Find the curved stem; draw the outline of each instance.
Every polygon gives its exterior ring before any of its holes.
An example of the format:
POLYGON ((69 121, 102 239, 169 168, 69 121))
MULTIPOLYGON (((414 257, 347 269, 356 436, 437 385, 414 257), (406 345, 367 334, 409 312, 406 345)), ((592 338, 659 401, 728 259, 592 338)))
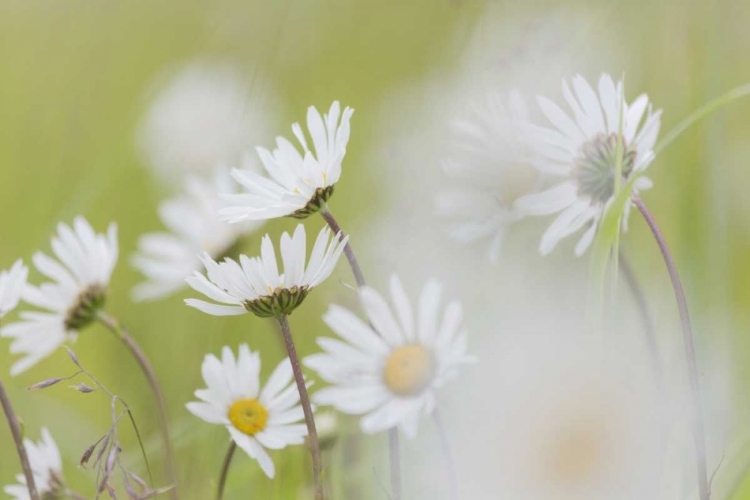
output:
POLYGON ((663 256, 672 283, 678 306, 680 316, 692 398, 692 408, 693 430, 697 458, 696 462, 700 500, 709 500, 710 496, 707 475, 707 464, 699 379, 693 333, 688 311, 687 303, 683 286, 677 270, 676 265, 664 238, 653 217, 639 196, 634 195, 632 199, 644 218, 654 236, 663 256))
POLYGON ((634 270, 627 259, 621 251, 619 254, 619 268, 623 275, 633 295, 642 320, 651 362, 652 368, 657 385, 660 394, 664 394, 664 378, 660 352, 656 338, 656 334, 652 316, 649 310, 645 295, 637 279, 634 270))
POLYGON ((20 425, 2 381, 0 381, 0 400, 14 440, 22 468, 29 494, 31 500, 40 500, 36 487, 33 474, 21 433, 20 425))
POLYGON ((237 447, 236 443, 232 440, 227 451, 222 467, 219 480, 217 494, 217 500, 222 500, 230 466, 235 452, 237 447))
POLYGON ((64 497, 75 500, 86 500, 86 498, 82 495, 71 490, 67 489, 64 493, 64 497))
POLYGON ((162 390, 155 373, 146 355, 124 327, 114 318, 102 310, 98 314, 99 321, 121 340, 131 352, 146 377, 158 407, 158 421, 163 441, 166 468, 169 482, 172 486, 170 497, 174 500, 178 498, 174 468, 172 448, 169 433, 166 406, 162 390))
POLYGON ((433 419, 436 426, 447 467, 448 473, 449 488, 450 494, 449 498, 454 500, 458 498, 458 477, 452 455, 447 435, 445 431, 439 411, 436 409, 433 414, 433 419))
POLYGON ((287 315, 282 314, 277 319, 281 328, 285 343, 288 356, 291 362, 295 380, 298 389, 307 427, 308 433, 309 446, 311 453, 313 465, 313 475, 315 490, 315 496, 316 500, 322 500, 324 496, 323 488, 321 480, 322 466, 320 447, 312 409, 304 378, 290 329, 287 315))
MULTIPOLYGON (((391 491, 391 500, 401 500, 401 475, 398 428, 393 428, 388 431, 391 491)), ((358 286, 360 288, 366 285, 365 279, 356 257, 349 242, 347 242, 344 251, 358 286)), ((344 233, 328 207, 324 206, 320 212, 322 216, 331 229, 336 233, 340 233, 344 237, 344 233)))

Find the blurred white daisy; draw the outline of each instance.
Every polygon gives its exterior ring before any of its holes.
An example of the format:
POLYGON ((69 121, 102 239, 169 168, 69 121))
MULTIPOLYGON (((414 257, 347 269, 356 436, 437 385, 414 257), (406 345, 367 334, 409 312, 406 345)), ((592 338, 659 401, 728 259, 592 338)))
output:
POLYGON ((158 88, 137 132, 137 142, 146 163, 169 181, 181 178, 186 173, 209 173, 218 166, 232 164, 240 160, 243 153, 259 139, 267 120, 266 113, 261 107, 261 103, 269 101, 266 96, 251 99, 251 90, 258 88, 257 84, 251 89, 249 83, 235 67, 225 63, 198 61, 187 65, 175 73, 158 88))
MULTIPOLYGON (((653 150, 659 131, 661 110, 654 112, 647 96, 643 93, 630 104, 625 103, 622 81, 615 84, 609 75, 603 74, 599 81, 598 93, 579 75, 572 79, 573 92, 565 81, 562 85, 563 94, 572 111, 572 118, 553 102, 543 97, 537 98, 541 109, 555 128, 532 127, 531 132, 534 136, 533 144, 542 158, 535 165, 542 172, 561 177, 561 183, 541 193, 524 196, 516 201, 515 207, 524 214, 545 215, 561 212, 542 237, 539 250, 543 254, 549 253, 561 239, 587 226, 575 249, 576 255, 582 255, 594 239, 601 217, 614 199, 616 165, 618 161, 618 143, 621 144, 621 160, 623 184, 646 169, 655 157, 653 150)), ((634 184, 634 194, 651 187, 652 183, 647 177, 639 177, 634 184)), ((627 231, 627 221, 631 204, 630 200, 626 205, 622 225, 627 231)))
MULTIPOLYGON (((62 472, 62 462, 60 453, 55 442, 46 428, 41 429, 42 440, 36 443, 24 438, 24 443, 37 490, 42 498, 62 498, 65 491, 62 472)), ((31 500, 24 474, 19 474, 15 477, 19 484, 5 486, 3 490, 15 500, 31 500)))
POLYGON ((132 294, 136 301, 159 299, 176 292, 185 286, 185 277, 202 268, 200 256, 203 252, 217 260, 229 254, 242 238, 254 232, 263 223, 255 221, 232 225, 219 220, 218 211, 224 205, 218 194, 234 191, 235 185, 226 169, 218 169, 209 180, 195 174, 187 177, 184 193, 159 205, 159 216, 169 232, 148 233, 139 239, 139 253, 132 257, 131 262, 149 280, 136 286, 132 294))
POLYGON ((41 284, 38 288, 28 283, 21 297, 26 303, 48 311, 24 311, 20 313, 21 321, 7 325, 0 330, 0 336, 14 338, 9 351, 14 354, 25 354, 23 358, 12 366, 10 375, 18 375, 52 353, 58 347, 66 341, 75 339, 79 330, 83 329, 96 319, 96 315, 105 302, 109 281, 118 257, 117 229, 115 224, 110 225, 107 234, 97 234, 83 217, 77 217, 72 228, 62 223, 58 224, 58 235, 51 240, 52 250, 59 261, 37 251, 32 260, 38 271, 54 281, 41 284))
POLYGON ((205 357, 202 366, 202 376, 208 388, 195 391, 195 395, 202 402, 191 402, 186 405, 189 411, 206 422, 225 426, 236 444, 258 462, 268 477, 273 478, 275 473, 274 464, 265 449, 281 449, 289 445, 303 444, 307 433, 306 425, 298 423, 304 420, 303 410, 299 403, 299 393, 293 381, 293 373, 290 361, 286 358, 274 370, 264 387, 260 387, 260 376, 261 362, 259 353, 250 351, 246 344, 241 344, 237 358, 228 346, 222 349, 222 359, 210 354, 205 357))
POLYGON ((306 357, 303 364, 319 373, 321 378, 332 385, 317 392, 313 397, 317 404, 330 405, 347 414, 362 415, 361 428, 365 433, 375 433, 399 426, 409 438, 415 435, 420 418, 432 412, 436 404, 436 394, 445 382, 455 377, 461 364, 471 362, 475 359, 467 355, 467 334, 462 328, 462 307, 457 301, 449 302, 440 320, 441 288, 435 281, 428 282, 422 290, 416 317, 398 276, 391 277, 391 305, 373 289, 366 287, 360 289, 360 299, 369 324, 345 308, 333 304, 323 319, 343 340, 321 337, 317 341, 324 352, 306 357))
POLYGON ((516 199, 537 189, 540 179, 539 173, 530 163, 524 134, 528 120, 528 114, 525 104, 517 92, 512 93, 506 98, 493 91, 478 105, 469 106, 467 116, 451 122, 449 152, 441 167, 452 185, 438 194, 437 213, 450 221, 449 235, 463 244, 483 239, 489 239, 489 257, 493 263, 497 261, 508 227, 524 217, 512 204, 516 199))
POLYGON ((206 253, 202 258, 208 277, 196 271, 187 281, 192 288, 222 305, 195 299, 186 299, 186 304, 209 314, 221 316, 242 314, 250 312, 262 317, 277 317, 284 314, 290 314, 304 300, 311 289, 324 281, 332 272, 348 240, 337 233, 331 241, 329 228, 325 227, 320 231, 306 266, 306 235, 304 225, 299 223, 292 237, 286 232, 281 236, 280 249, 284 272, 279 273, 275 249, 268 234, 262 239, 261 256, 252 258, 241 254, 239 263, 227 257, 219 264, 206 253))
POLYGON ((310 150, 301 126, 296 122, 291 128, 302 148, 301 154, 287 139, 278 136, 276 140, 277 148, 271 152, 263 148, 257 148, 258 155, 270 178, 243 169, 234 169, 232 175, 248 192, 241 194, 226 194, 228 206, 221 210, 222 217, 232 223, 247 220, 268 219, 287 216, 304 218, 320 210, 333 193, 334 186, 340 179, 342 164, 350 134, 350 118, 354 110, 348 107, 341 113, 339 104, 336 100, 331 106, 328 113, 322 116, 315 107, 308 108, 307 126, 315 152, 310 150))
POLYGON ((0 273, 0 318, 2 318, 16 307, 20 301, 21 295, 26 284, 28 273, 28 269, 23 263, 19 258, 9 271, 5 270, 0 273))

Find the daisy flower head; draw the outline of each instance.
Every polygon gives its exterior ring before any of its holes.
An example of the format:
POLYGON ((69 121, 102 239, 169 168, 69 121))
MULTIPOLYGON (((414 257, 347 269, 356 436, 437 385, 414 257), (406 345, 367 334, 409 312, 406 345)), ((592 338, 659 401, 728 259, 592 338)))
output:
POLYGON ((331 196, 335 185, 339 180, 350 132, 350 119, 354 111, 347 106, 341 114, 339 101, 335 101, 323 117, 313 105, 307 110, 307 127, 315 152, 311 151, 301 126, 297 122, 292 126, 292 130, 301 147, 301 152, 284 137, 276 137, 276 148, 272 151, 258 147, 257 153, 270 178, 242 169, 234 169, 231 174, 247 191, 241 194, 226 194, 228 206, 220 211, 223 218, 231 223, 247 220, 261 220, 288 216, 303 219, 319 211, 331 196))
POLYGON ((432 412, 436 404, 436 392, 449 380, 455 377, 461 364, 475 361, 467 352, 467 333, 462 328, 462 306, 456 301, 449 303, 441 316, 441 287, 435 281, 428 282, 422 290, 416 316, 399 278, 394 275, 391 279, 391 304, 371 287, 360 288, 360 300, 369 322, 364 321, 343 307, 332 305, 323 318, 326 323, 342 340, 322 337, 317 340, 324 352, 306 357, 303 364, 317 372, 322 379, 332 385, 314 394, 315 403, 322 405, 331 405, 343 413, 364 416, 360 422, 363 432, 370 434, 398 427, 409 437, 415 436, 419 419, 432 412))
POLYGON ((78 332, 94 321, 105 303, 109 281, 118 258, 117 226, 113 222, 105 234, 97 234, 83 217, 77 217, 72 227, 62 223, 58 224, 58 234, 51 239, 51 246, 57 260, 39 251, 31 259, 39 272, 53 281, 42 284, 38 287, 27 283, 22 294, 23 301, 46 311, 23 311, 20 315, 21 321, 7 325, 0 332, 0 336, 14 338, 10 348, 11 353, 26 355, 11 367, 11 375, 18 375, 52 353, 58 347, 68 340, 75 340, 78 332))
POLYGON ((535 191, 540 181, 540 175, 530 162, 526 145, 525 126, 528 121, 527 109, 520 95, 514 91, 506 97, 493 91, 481 104, 469 106, 462 118, 453 120, 450 125, 449 153, 442 165, 445 175, 451 182, 451 187, 439 193, 436 204, 438 213, 449 221, 449 235, 456 240, 466 243, 485 239, 489 240, 489 258, 493 263, 497 261, 508 227, 524 216, 513 204, 515 200, 524 195, 535 191))
POLYGON ((224 205, 219 194, 234 191, 235 185, 226 169, 219 169, 209 179, 194 174, 187 177, 183 194, 159 204, 159 215, 168 232, 148 233, 139 239, 139 252, 131 258, 132 265, 147 277, 147 281, 136 286, 132 295, 138 301, 159 299, 178 291, 185 286, 185 277, 202 268, 202 263, 198 256, 205 253, 215 260, 231 254, 243 237, 253 233, 263 222, 252 221, 231 225, 219 220, 218 211, 224 205))
POLYGON ((205 295, 219 304, 196 299, 187 299, 186 304, 208 314, 220 316, 242 314, 251 312, 261 317, 276 317, 289 314, 304 301, 310 290, 324 281, 332 272, 348 240, 339 233, 331 239, 329 229, 325 226, 318 235, 309 258, 306 264, 306 235, 304 225, 299 223, 292 237, 286 232, 281 236, 280 249, 284 272, 279 272, 275 250, 269 235, 264 236, 261 246, 261 256, 252 258, 241 254, 239 262, 227 257, 223 262, 217 262, 205 253, 201 259, 207 271, 207 277, 197 271, 186 280, 193 289, 205 295))
MULTIPOLYGON (((634 179, 634 194, 651 187, 653 183, 641 174, 655 158, 653 150, 660 127, 661 110, 653 111, 647 95, 642 94, 629 104, 625 100, 622 80, 615 84, 611 76, 605 74, 600 77, 597 93, 580 74, 572 79, 572 89, 565 80, 562 85, 563 94, 572 112, 572 117, 549 99, 539 96, 538 101, 542 112, 552 124, 554 128, 530 127, 530 133, 535 136, 534 145, 539 155, 536 165, 539 170, 559 178, 561 182, 544 192, 524 196, 516 201, 516 208, 521 212, 532 215, 547 215, 561 212, 542 237, 539 250, 543 254, 550 253, 560 240, 582 229, 587 228, 575 249, 577 255, 582 255, 593 241, 601 218, 614 199, 618 162, 621 168, 622 184, 634 179)), ((631 204, 628 200, 622 222, 623 230, 627 230, 627 220, 631 204)))
POLYGON ((303 444, 307 433, 306 425, 302 423, 304 416, 296 386, 293 382, 293 371, 289 359, 283 360, 275 369, 262 388, 260 382, 261 361, 259 353, 250 351, 246 344, 241 344, 236 358, 230 347, 223 347, 221 358, 210 354, 205 356, 202 366, 202 376, 208 388, 195 391, 195 396, 202 401, 187 403, 187 408, 191 413, 209 423, 225 426, 234 442, 250 456, 256 460, 269 478, 273 478, 275 473, 274 465, 266 449, 282 449, 289 445, 303 444))
MULTIPOLYGON (((42 440, 36 443, 24 438, 24 443, 37 490, 42 498, 61 498, 64 491, 61 456, 56 444, 46 427, 41 429, 42 440)), ((15 477, 19 484, 8 485, 4 487, 5 493, 15 500, 30 500, 26 479, 23 474, 19 474, 15 477)))
POLYGON ((5 270, 0 273, 0 318, 3 317, 17 306, 19 302, 26 283, 28 272, 28 268, 24 266, 20 259, 14 263, 10 270, 5 270))

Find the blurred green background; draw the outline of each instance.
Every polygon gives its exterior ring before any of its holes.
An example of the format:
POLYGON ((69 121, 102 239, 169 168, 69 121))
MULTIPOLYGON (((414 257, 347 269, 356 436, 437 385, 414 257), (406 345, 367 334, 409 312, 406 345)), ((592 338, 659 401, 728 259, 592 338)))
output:
MULTIPOLYGON (((263 352, 265 377, 283 355, 271 324, 255 317, 214 318, 185 307, 181 300, 190 293, 149 304, 132 304, 128 292, 142 278, 126 263, 141 233, 162 229, 154 209, 169 192, 157 182, 135 149, 134 132, 147 104, 143 95, 165 67, 201 58, 229 60, 263 76, 283 103, 284 114, 274 118, 282 126, 270 134, 287 134, 290 122, 302 120, 308 104, 324 109, 335 99, 356 109, 343 176, 332 203, 342 225, 356 235, 385 201, 377 162, 372 159, 383 122, 410 120, 409 111, 383 118, 380 104, 403 85, 416 85, 457 68, 467 46, 486 39, 486 60, 498 74, 525 57, 529 26, 549 16, 562 19, 549 34, 544 23, 536 29, 549 37, 547 50, 555 51, 555 37, 564 32, 568 76, 580 70, 594 78, 601 71, 627 74, 628 96, 644 90, 664 112, 663 130, 667 130, 702 103, 749 80, 750 4, 733 1, 595 1, 477 2, 465 0, 183 1, 0 1, 0 174, 3 244, 0 248, 0 265, 5 268, 20 256, 28 262, 34 250, 49 251, 49 239, 58 221, 68 222, 81 213, 100 231, 112 220, 119 224, 121 259, 111 283, 108 311, 123 321, 151 358, 164 388, 174 429, 183 498, 211 499, 228 438, 222 428, 201 423, 183 408, 202 384, 199 367, 204 354, 244 342, 263 352), (587 28, 569 36, 564 20, 585 16, 587 28), (485 29, 486 38, 474 34, 485 29)), ((694 314, 719 317, 731 333, 725 340, 734 356, 733 387, 737 421, 750 416, 750 342, 745 334, 750 323, 750 185, 750 102, 739 101, 692 128, 662 155, 650 172, 658 189, 647 195, 683 270, 694 314)), ((40 426, 48 425, 64 454, 67 480, 76 491, 92 492, 91 473, 76 468, 81 452, 108 429, 109 402, 100 394, 81 395, 62 385, 32 394, 24 389, 33 382, 75 371, 63 351, 15 380, 6 375, 12 358, 1 340, 0 371, 30 437, 38 439, 40 426)), ((151 398, 136 364, 107 331, 97 325, 85 331, 73 347, 84 365, 131 404, 143 432, 150 436, 156 431, 151 398)), ((267 480, 256 465, 239 453, 230 477, 229 498, 295 498, 300 492, 300 470, 308 458, 302 448, 274 453, 276 480, 267 480)), ((364 448, 378 456, 385 452, 382 438, 353 444, 342 438, 332 452, 332 463, 350 465, 346 475, 334 466, 331 473, 341 498, 383 497, 377 471, 370 460, 358 462, 364 448)), ((320 317, 329 301, 347 304, 351 297, 337 279, 351 280, 344 265, 291 319, 302 352, 312 352, 314 337, 325 330, 320 317)), ((624 244, 644 276, 662 272, 663 265, 642 225, 636 225, 624 244)), ((10 484, 19 469, 6 426, 0 424, 0 484, 10 484)), ((137 473, 144 474, 131 433, 122 427, 128 459, 137 473)), ((274 236, 296 224, 285 220, 266 225, 274 236)), ((712 330, 698 327, 699 347, 713 341, 712 330)), ((733 499, 750 498, 750 475, 733 499)), ((250 240, 244 251, 255 254, 259 242, 250 240)), ((530 76, 550 70, 531 66, 530 76)), ((158 439, 147 439, 158 455, 158 439)))

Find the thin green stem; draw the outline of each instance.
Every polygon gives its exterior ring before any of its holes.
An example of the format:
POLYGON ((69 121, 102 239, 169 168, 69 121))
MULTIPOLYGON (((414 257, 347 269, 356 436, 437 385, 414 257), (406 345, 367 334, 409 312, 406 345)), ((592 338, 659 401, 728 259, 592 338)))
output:
POLYGON ((652 232, 661 251, 671 280, 679 310, 692 397, 692 424, 697 458, 696 463, 700 500, 709 500, 710 496, 707 474, 707 463, 699 378, 693 334, 685 293, 676 265, 663 236, 655 220, 641 199, 637 195, 633 195, 633 201, 641 213, 652 232))
POLYGON ((320 446, 314 419, 313 412, 304 378, 294 343, 289 324, 287 315, 283 314, 277 317, 283 335, 288 356, 292 366, 294 377, 298 390, 308 432, 308 442, 311 453, 313 465, 313 475, 315 491, 315 500, 321 500, 324 498, 324 492, 321 480, 322 468, 322 464, 320 446))
POLYGON ((10 428, 11 432, 21 464, 27 487, 31 500, 40 500, 40 498, 35 483, 33 473, 24 444, 19 421, 8 396, 5 387, 0 380, 0 401, 10 428))
POLYGON ((179 498, 176 486, 176 477, 174 469, 172 447, 169 433, 167 412, 163 392, 151 364, 146 355, 126 329, 114 318, 102 310, 98 314, 99 321, 121 340, 130 351, 136 360, 147 379, 152 392, 157 404, 158 412, 158 421, 163 441, 165 460, 165 465, 167 472, 168 480, 172 486, 169 497, 175 500, 179 498))
POLYGON ((443 452, 444 457, 448 474, 450 499, 455 500, 459 498, 458 487, 458 477, 447 434, 443 425, 441 416, 438 410, 436 409, 433 414, 433 420, 435 424, 443 452))
POLYGON ((233 440, 231 442, 222 465, 217 491, 217 500, 222 500, 223 498, 226 482, 231 463, 238 445, 233 440))

